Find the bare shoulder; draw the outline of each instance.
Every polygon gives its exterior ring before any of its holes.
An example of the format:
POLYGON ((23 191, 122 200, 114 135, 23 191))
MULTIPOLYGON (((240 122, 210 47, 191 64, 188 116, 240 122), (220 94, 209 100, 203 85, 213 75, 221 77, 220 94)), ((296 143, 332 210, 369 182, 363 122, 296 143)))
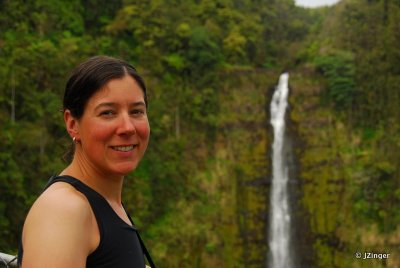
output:
POLYGON ((30 220, 34 221, 36 220, 43 221, 56 220, 54 221, 66 220, 70 222, 77 221, 81 221, 90 216, 91 209, 89 204, 84 195, 79 192, 72 186, 63 182, 57 182, 52 185, 42 193, 32 206, 27 218, 27 224, 30 220))
POLYGON ((28 267, 59 267, 85 267, 86 258, 91 249, 93 221, 93 215, 89 204, 86 198, 72 186, 66 183, 58 182, 50 186, 34 203, 29 212, 24 225, 23 234, 23 245, 24 249, 23 266, 28 265, 28 267), (44 262, 48 265, 43 266, 44 262))

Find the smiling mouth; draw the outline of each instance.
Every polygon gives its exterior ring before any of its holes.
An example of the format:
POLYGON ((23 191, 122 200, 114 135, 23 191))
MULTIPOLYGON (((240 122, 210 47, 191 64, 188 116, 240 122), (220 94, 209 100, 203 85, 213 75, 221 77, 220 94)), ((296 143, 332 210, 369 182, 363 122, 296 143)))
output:
POLYGON ((117 151, 126 152, 130 151, 137 147, 137 145, 131 145, 127 146, 111 146, 112 149, 117 151))

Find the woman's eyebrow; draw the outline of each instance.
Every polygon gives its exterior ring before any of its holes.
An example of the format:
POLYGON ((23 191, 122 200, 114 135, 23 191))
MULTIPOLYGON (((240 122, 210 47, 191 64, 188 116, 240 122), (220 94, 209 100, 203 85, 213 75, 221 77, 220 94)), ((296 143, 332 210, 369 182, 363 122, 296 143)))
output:
POLYGON ((137 106, 146 106, 144 102, 142 101, 137 101, 139 102, 134 102, 129 105, 136 107, 137 106))
POLYGON ((106 102, 98 104, 95 108, 95 110, 97 110, 104 107, 109 107, 113 108, 117 106, 115 103, 111 102, 106 102))
MULTIPOLYGON (((100 109, 105 107, 110 108, 115 108, 119 105, 117 103, 111 102, 105 102, 97 105, 94 110, 96 111, 100 109)), ((143 101, 139 101, 137 102, 133 102, 129 104, 129 106, 134 107, 146 106, 144 102, 143 101)))

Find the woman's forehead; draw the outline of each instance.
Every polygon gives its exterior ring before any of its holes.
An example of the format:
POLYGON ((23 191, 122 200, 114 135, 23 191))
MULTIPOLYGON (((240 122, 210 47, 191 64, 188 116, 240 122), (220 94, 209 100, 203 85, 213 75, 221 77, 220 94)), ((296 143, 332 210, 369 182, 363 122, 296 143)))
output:
POLYGON ((117 79, 113 79, 108 82, 94 94, 88 101, 94 103, 102 102, 106 100, 128 100, 132 101, 133 100, 137 101, 142 100, 144 101, 144 94, 142 90, 137 83, 132 77, 128 76, 124 76, 123 78, 117 79))

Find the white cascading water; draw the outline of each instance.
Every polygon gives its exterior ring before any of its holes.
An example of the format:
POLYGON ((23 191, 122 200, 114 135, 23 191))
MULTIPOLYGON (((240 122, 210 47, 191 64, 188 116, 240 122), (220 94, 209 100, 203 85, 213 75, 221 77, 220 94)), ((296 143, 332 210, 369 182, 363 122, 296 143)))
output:
POLYGON ((290 219, 288 193, 288 185, 289 175, 287 162, 285 161, 284 148, 285 122, 285 113, 287 108, 289 89, 288 85, 289 73, 282 73, 279 79, 279 83, 274 92, 270 106, 271 118, 271 125, 273 126, 274 138, 272 150, 272 163, 273 167, 272 174, 272 180, 270 198, 270 207, 271 211, 270 215, 269 238, 270 255, 269 260, 269 268, 291 268, 290 249, 290 219))

